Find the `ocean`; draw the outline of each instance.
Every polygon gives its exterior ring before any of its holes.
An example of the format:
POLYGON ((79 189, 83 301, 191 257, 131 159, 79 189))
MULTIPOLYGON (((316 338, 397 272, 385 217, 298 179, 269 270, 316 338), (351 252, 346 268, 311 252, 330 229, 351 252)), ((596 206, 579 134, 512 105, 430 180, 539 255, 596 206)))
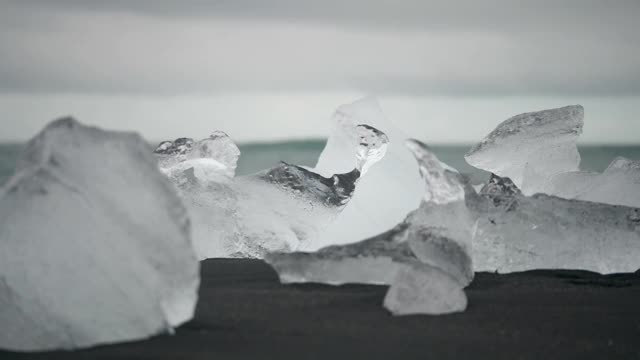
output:
MULTIPOLYGON (((280 161, 298 165, 314 166, 325 144, 325 140, 307 140, 303 141, 286 141, 274 143, 252 143, 238 144, 242 154, 238 163, 237 174, 242 175, 248 174, 274 166, 280 161)), ((578 147, 582 158, 581 166, 582 170, 603 171, 616 156, 621 156, 640 161, 640 145, 584 145, 578 147)), ((436 145, 431 147, 439 159, 471 177, 473 183, 478 183, 485 179, 487 174, 468 165, 464 160, 464 154, 470 149, 471 145, 436 145)), ((24 145, 23 144, 0 144, 0 184, 4 183, 13 172, 24 145)))

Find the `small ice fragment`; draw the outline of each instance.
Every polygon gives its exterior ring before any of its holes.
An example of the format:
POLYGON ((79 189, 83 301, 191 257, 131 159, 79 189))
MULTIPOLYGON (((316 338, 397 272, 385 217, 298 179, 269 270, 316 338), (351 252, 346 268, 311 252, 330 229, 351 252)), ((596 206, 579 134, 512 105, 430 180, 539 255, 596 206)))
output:
POLYGON ((340 212, 349 201, 363 173, 385 156, 388 142, 386 134, 370 126, 360 125, 354 128, 352 146, 343 156, 351 159, 351 171, 325 177, 299 166, 282 163, 278 166, 247 176, 233 177, 233 172, 239 153, 235 144, 226 134, 220 133, 215 137, 196 142, 188 151, 167 152, 165 143, 161 144, 163 150, 159 154, 161 167, 168 164, 163 170, 176 185, 189 208, 193 225, 193 235, 196 251, 200 259, 216 257, 262 257, 266 251, 292 251, 305 242, 316 238, 340 212), (208 143, 207 151, 200 151, 198 156, 191 155, 208 143))
POLYGON ((69 117, 52 122, 29 143, 15 174, 0 190, 0 348, 18 351, 34 351, 83 348, 103 344, 142 339, 165 332, 191 319, 195 308, 199 278, 199 267, 189 236, 189 223, 185 209, 170 182, 158 171, 156 161, 144 140, 135 134, 112 132, 84 126, 69 117))
POLYGON ((450 203, 458 201, 463 201, 465 196, 464 187, 460 181, 458 172, 446 164, 441 162, 425 145, 417 141, 410 140, 406 142, 407 147, 411 150, 418 161, 419 167, 419 172, 425 184, 424 196, 423 201, 427 203, 444 204, 450 203))
POLYGON ((521 191, 517 187, 510 179, 506 177, 502 178, 493 174, 491 174, 489 181, 480 189, 479 193, 483 195, 494 196, 494 197, 501 196, 508 196, 521 195, 521 191))
POLYGON ((584 112, 583 107, 577 105, 517 115, 503 122, 479 143, 472 148, 465 156, 466 161, 472 166, 495 174, 501 177, 509 177, 526 196, 544 191, 549 180, 555 175, 566 172, 577 171, 580 163, 580 156, 577 150, 576 142, 582 131, 584 112))
POLYGON ((435 315, 452 313, 464 311, 467 306, 467 298, 462 287, 456 282, 451 280, 449 275, 436 268, 414 265, 408 265, 398 269, 396 276, 385 297, 383 304, 393 315, 401 315, 424 314, 435 315))
POLYGON ((332 284, 358 283, 391 285, 383 304, 395 315, 416 314, 440 314, 463 311, 468 304, 463 289, 471 282, 474 276, 470 254, 473 219, 465 206, 464 187, 461 176, 437 160, 425 145, 415 140, 408 140, 407 145, 418 161, 426 191, 419 208, 408 215, 405 220, 386 232, 363 241, 344 245, 335 245, 323 248, 316 252, 270 253, 264 259, 274 267, 283 283, 304 282, 318 282, 332 284))

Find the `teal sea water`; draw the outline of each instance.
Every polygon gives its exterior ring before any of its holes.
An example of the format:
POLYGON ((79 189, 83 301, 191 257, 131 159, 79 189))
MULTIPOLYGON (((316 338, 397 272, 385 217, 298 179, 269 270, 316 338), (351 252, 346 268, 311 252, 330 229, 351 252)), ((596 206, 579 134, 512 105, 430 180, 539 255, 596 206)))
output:
MULTIPOLYGON (((314 166, 325 144, 325 140, 308 140, 304 141, 289 141, 274 143, 248 143, 239 145, 242 155, 238 164, 237 175, 249 174, 276 165, 280 161, 299 165, 314 166)), ((616 156, 621 156, 640 161, 640 145, 589 145, 578 147, 582 158, 581 168, 585 170, 598 171, 603 171, 616 156)), ((440 159, 440 160, 471 176, 474 183, 478 183, 484 179, 486 174, 468 165, 464 160, 463 156, 470 149, 471 145, 436 145, 431 147, 440 159)), ((0 144, 0 183, 4 183, 13 172, 22 149, 23 144, 0 144)))

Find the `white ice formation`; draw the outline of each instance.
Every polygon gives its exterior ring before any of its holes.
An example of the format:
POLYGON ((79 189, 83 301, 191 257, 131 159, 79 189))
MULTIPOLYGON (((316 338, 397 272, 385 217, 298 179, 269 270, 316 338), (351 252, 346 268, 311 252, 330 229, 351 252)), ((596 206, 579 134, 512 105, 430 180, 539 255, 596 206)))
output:
POLYGON ((573 105, 560 108, 528 113, 517 115, 507 120, 502 123, 466 154, 465 159, 470 165, 497 175, 510 178, 526 196, 545 191, 548 183, 554 176, 561 173, 579 171, 580 156, 577 149, 576 142, 582 131, 584 111, 581 105, 573 105))
POLYGON ((166 332, 192 318, 195 307, 199 282, 199 266, 190 241, 187 213, 172 185, 157 169, 156 161, 144 140, 135 134, 112 132, 84 126, 69 117, 51 123, 29 143, 16 173, 0 190, 0 348, 18 351, 85 348, 94 345, 141 339, 166 332))
POLYGON ((640 268, 640 209, 578 200, 565 199, 543 194, 524 196, 508 178, 501 178, 494 175, 478 196, 472 191, 467 192, 467 205, 478 220, 473 239, 473 258, 475 271, 486 271, 509 272, 537 269, 579 269, 605 273, 634 272, 640 268))
POLYGON ((351 166, 348 171, 325 177, 299 166, 282 163, 276 167, 246 176, 234 177, 235 163, 239 156, 239 149, 223 132, 199 142, 188 139, 179 139, 175 142, 162 142, 156 151, 162 169, 174 182, 189 209, 193 226, 193 238, 199 259, 218 257, 262 257, 267 251, 293 251, 306 241, 313 241, 340 212, 352 197, 356 184, 364 173, 370 170, 371 166, 384 157, 389 140, 385 134, 368 125, 359 125, 350 134, 352 147, 342 153, 342 158, 350 159, 351 166), (212 151, 194 151, 203 147, 203 142, 207 143, 207 149, 212 151))
POLYGON ((418 314, 441 314, 464 311, 468 302, 463 290, 472 280, 474 275, 470 255, 473 220, 465 205, 464 185, 460 176, 438 160, 425 145, 414 140, 408 140, 407 146, 417 159, 423 180, 422 187, 426 190, 419 208, 408 215, 405 220, 388 231, 363 241, 345 245, 335 245, 323 248, 315 252, 277 253, 267 254, 265 260, 275 268, 283 283, 316 282, 338 285, 348 283, 382 284, 391 285, 383 305, 395 315, 418 314))
POLYGON ((319 238, 303 245, 302 249, 312 251, 328 245, 348 243, 376 235, 391 228, 403 220, 406 214, 419 206, 419 200, 425 184, 415 170, 415 161, 410 151, 404 146, 405 134, 386 119, 375 98, 366 98, 350 104, 340 106, 335 113, 333 119, 333 129, 326 145, 313 171, 327 177, 334 173, 350 171, 353 167, 352 159, 344 154, 353 153, 355 134, 358 125, 365 124, 373 127, 385 133, 390 141, 386 155, 360 180, 352 198, 340 215, 323 231, 319 234, 319 238))

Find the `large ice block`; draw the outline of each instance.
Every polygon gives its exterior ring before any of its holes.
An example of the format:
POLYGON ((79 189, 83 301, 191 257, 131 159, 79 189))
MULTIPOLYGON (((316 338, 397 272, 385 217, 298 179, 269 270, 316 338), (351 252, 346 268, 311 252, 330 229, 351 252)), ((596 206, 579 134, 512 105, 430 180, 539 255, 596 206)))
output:
POLYGON ((344 245, 335 245, 323 248, 315 252, 275 253, 268 254, 265 258, 277 271, 283 283, 317 282, 337 285, 347 283, 385 284, 391 285, 384 301, 384 306, 396 315, 421 313, 426 314, 440 314, 463 311, 467 303, 463 288, 471 282, 474 276, 470 254, 472 230, 474 221, 466 207, 463 181, 460 175, 444 165, 420 142, 410 140, 406 144, 417 160, 423 180, 422 187, 426 190, 419 208, 408 215, 405 220, 386 232, 363 241, 344 245))
POLYGON ((517 115, 503 122, 479 143, 472 148, 465 156, 466 161, 472 166, 495 174, 501 177, 509 177, 526 196, 545 191, 548 183, 552 177, 558 174, 579 170, 580 156, 577 149, 576 142, 582 131, 584 113, 583 106, 575 105, 517 115))
POLYGON ((605 273, 632 272, 640 268, 640 209, 629 207, 566 199, 539 193, 529 197, 523 195, 509 179, 493 176, 488 185, 477 195, 470 190, 467 194, 467 205, 478 219, 473 239, 473 252, 474 270, 481 271, 511 272, 538 269, 579 269, 605 273))
POLYGON ((193 235, 196 251, 200 259, 216 257, 262 257, 266 251, 293 251, 306 241, 312 241, 319 236, 350 200, 362 175, 370 170, 371 166, 384 157, 389 140, 385 134, 368 125, 358 125, 350 134, 352 147, 341 156, 350 159, 351 167, 349 171, 325 177, 299 166, 282 163, 278 166, 247 176, 234 177, 230 168, 234 168, 239 154, 237 147, 227 136, 219 133, 217 137, 205 140, 209 143, 209 149, 217 149, 184 159, 185 153, 190 156, 202 141, 192 141, 191 150, 171 152, 176 146, 169 142, 162 143, 156 152, 159 158, 161 167, 176 185, 189 208, 194 229, 193 235))
POLYGON ((21 351, 85 348, 94 345, 141 339, 166 332, 192 318, 196 303, 199 280, 199 265, 191 244, 186 210, 169 181, 157 169, 156 161, 144 140, 135 134, 112 132, 84 126, 69 117, 51 123, 29 143, 15 174, 0 190, 0 348, 21 351))
POLYGON ((344 155, 354 151, 354 132, 358 125, 365 124, 372 126, 387 134, 390 142, 386 155, 359 182, 353 197, 337 219, 325 230, 320 233, 318 238, 302 246, 304 250, 316 250, 327 245, 349 243, 373 236, 391 228, 403 220, 407 213, 418 208, 424 184, 415 170, 415 161, 412 154, 404 145, 407 136, 385 117, 377 101, 373 98, 365 98, 351 104, 339 106, 333 117, 333 130, 314 170, 325 177, 337 172, 347 172, 353 167, 351 158, 344 155))

